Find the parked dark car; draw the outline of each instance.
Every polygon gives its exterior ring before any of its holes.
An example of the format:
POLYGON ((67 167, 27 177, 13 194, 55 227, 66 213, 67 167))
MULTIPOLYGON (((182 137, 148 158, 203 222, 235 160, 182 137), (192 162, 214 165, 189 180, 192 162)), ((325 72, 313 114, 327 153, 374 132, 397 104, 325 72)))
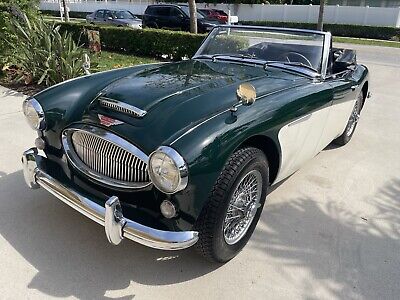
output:
POLYGON ((142 20, 137 17, 130 12, 126 10, 114 10, 100 9, 86 16, 86 22, 93 24, 105 24, 114 25, 120 27, 128 27, 136 29, 142 29, 142 20))
MULTIPOLYGON (((162 28, 166 28, 185 31, 190 31, 190 26, 189 7, 186 5, 162 4, 158 5, 150 5, 147 7, 143 16, 143 27, 162 28)), ((197 17, 198 32, 202 32, 203 33, 208 32, 215 26, 221 23, 217 20, 207 19, 204 15, 198 12, 197 17)))
POLYGON ((213 9, 205 8, 203 9, 198 9, 199 13, 200 12, 208 18, 211 19, 217 20, 221 23, 226 24, 228 21, 228 14, 226 14, 223 10, 219 10, 213 9))
POLYGON ((331 34, 319 31, 242 26, 217 26, 211 32, 191 59, 179 62, 149 64, 88 75, 53 86, 25 100, 22 108, 29 124, 38 134, 34 147, 25 151, 22 158, 25 181, 31 189, 41 187, 84 215, 105 227, 106 236, 112 244, 118 244, 125 238, 153 248, 173 250, 186 248, 195 245, 200 253, 212 261, 225 262, 237 255, 250 239, 258 221, 270 188, 292 174, 332 142, 343 146, 352 138, 369 91, 369 73, 367 67, 357 62, 354 50, 332 48, 331 34))

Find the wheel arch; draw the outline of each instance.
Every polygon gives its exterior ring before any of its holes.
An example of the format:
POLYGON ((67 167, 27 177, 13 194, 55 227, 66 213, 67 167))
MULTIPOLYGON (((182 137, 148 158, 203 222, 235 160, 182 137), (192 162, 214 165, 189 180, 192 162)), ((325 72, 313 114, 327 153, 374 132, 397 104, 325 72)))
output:
POLYGON ((266 156, 268 160, 269 166, 269 182, 272 183, 274 182, 277 176, 279 170, 280 164, 280 152, 278 147, 271 137, 263 135, 255 135, 242 142, 238 148, 251 147, 257 148, 261 150, 266 156))

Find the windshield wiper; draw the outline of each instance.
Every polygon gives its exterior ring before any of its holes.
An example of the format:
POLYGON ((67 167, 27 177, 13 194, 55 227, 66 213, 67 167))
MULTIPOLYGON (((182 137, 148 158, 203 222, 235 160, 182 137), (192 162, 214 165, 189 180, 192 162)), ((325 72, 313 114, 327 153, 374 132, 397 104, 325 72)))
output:
POLYGON ((195 56, 194 59, 214 59, 212 58, 216 55, 197 55, 199 56, 195 56))
POLYGON ((255 55, 245 54, 239 53, 235 53, 233 54, 221 54, 221 56, 227 56, 240 58, 244 59, 246 58, 253 59, 257 57, 255 55))
POLYGON ((243 60, 248 59, 246 60, 248 61, 243 61, 243 63, 252 64, 264 65, 265 63, 265 61, 261 60, 256 57, 250 55, 242 54, 217 54, 212 56, 212 61, 215 62, 218 58, 218 60, 227 61, 239 62, 238 58, 243 60), (250 61, 247 60, 252 60, 250 61))
POLYGON ((225 56, 238 58, 247 59, 245 58, 252 59, 257 58, 253 55, 245 54, 214 54, 212 55, 200 55, 195 57, 197 60, 197 58, 202 59, 213 59, 211 60, 217 59, 221 57, 225 57, 225 56))
POLYGON ((313 67, 300 62, 293 62, 275 61, 267 61, 265 64, 265 66, 268 66, 274 64, 281 64, 285 65, 294 66, 303 67, 308 69, 316 73, 318 73, 318 70, 314 68, 313 67))

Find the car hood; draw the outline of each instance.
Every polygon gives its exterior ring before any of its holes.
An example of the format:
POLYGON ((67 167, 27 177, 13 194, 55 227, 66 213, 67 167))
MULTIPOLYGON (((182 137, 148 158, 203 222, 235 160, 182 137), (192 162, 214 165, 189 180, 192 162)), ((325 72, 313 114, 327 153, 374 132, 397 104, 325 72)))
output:
POLYGON ((141 20, 129 19, 115 19, 114 22, 120 24, 141 24, 142 22, 141 20))
POLYGON ((102 90, 99 98, 92 102, 85 117, 90 118, 90 122, 100 122, 100 115, 105 115, 123 122, 122 124, 110 126, 110 130, 131 139, 145 142, 141 146, 150 151, 169 140, 182 134, 197 124, 230 107, 237 102, 236 95, 236 90, 240 83, 249 82, 255 86, 258 97, 281 90, 297 86, 309 80, 302 77, 276 70, 267 73, 262 67, 239 64, 194 60, 190 60, 181 62, 165 64, 149 69, 140 71, 115 81, 102 90), (101 97, 117 100, 148 112, 141 118, 105 108, 101 106, 98 100, 101 97))
POLYGON ((198 19, 199 22, 203 24, 216 25, 220 25, 220 23, 217 19, 209 17, 206 17, 202 19, 198 19))

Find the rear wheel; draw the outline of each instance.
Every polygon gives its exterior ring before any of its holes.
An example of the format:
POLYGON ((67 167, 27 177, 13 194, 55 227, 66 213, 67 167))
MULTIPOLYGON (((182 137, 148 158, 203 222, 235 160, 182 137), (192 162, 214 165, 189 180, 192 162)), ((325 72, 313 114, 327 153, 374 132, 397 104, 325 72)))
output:
POLYGON ((362 108, 363 99, 363 92, 360 92, 358 96, 347 124, 345 129, 341 136, 340 136, 333 141, 333 143, 337 145, 342 146, 348 143, 351 139, 354 133, 360 117, 360 113, 362 108))
POLYGON ((249 147, 238 150, 234 153, 228 161, 220 175, 211 193, 209 200, 203 209, 195 226, 199 233, 199 240, 196 246, 197 250, 207 259, 214 262, 227 262, 238 254, 247 243, 252 234, 259 219, 265 201, 268 185, 268 162, 263 152, 256 148, 249 147))
POLYGON ((159 29, 159 27, 157 23, 155 22, 151 22, 153 23, 148 24, 148 27, 155 28, 155 29, 159 29))

